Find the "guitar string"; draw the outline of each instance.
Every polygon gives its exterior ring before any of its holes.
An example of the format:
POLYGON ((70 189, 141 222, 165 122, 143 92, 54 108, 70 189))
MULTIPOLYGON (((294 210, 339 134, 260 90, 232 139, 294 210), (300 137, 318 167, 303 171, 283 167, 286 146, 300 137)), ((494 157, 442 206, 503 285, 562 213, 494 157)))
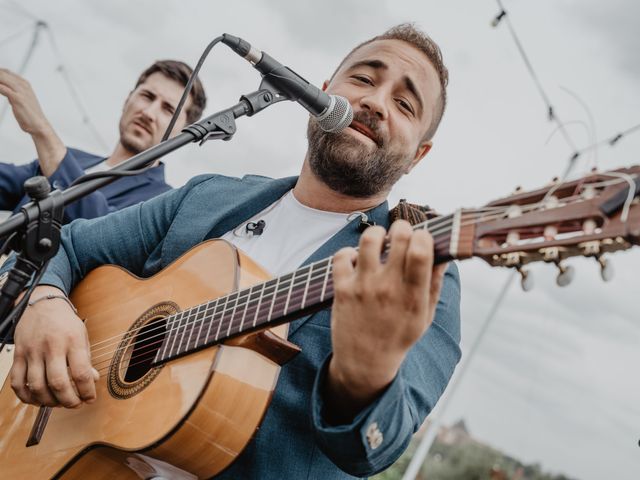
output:
MULTIPOLYGON (((214 308, 214 314, 220 300, 236 295, 236 297, 232 300, 235 301, 234 308, 240 307, 241 311, 245 307, 250 308, 250 303, 237 303, 241 298, 246 296, 246 300, 249 302, 256 300, 250 296, 255 292, 250 291, 257 286, 252 287, 238 292, 234 292, 225 296, 220 297, 213 302, 209 302, 205 304, 198 305, 177 314, 167 317, 167 321, 173 317, 183 313, 183 315, 176 327, 167 331, 160 332, 158 336, 164 336, 171 333, 176 330, 183 328, 186 336, 187 328, 191 327, 189 333, 192 334, 195 327, 202 321, 207 320, 206 312, 212 308, 214 308), (201 307, 205 305, 209 307, 204 310, 205 315, 201 318, 197 318, 202 312, 200 311, 201 307), (186 312, 188 312, 187 322, 182 326, 182 321, 184 318, 186 312), (241 295, 244 291, 245 295, 241 295), (194 313, 196 318, 194 320, 194 313)), ((298 287, 306 283, 310 280, 305 280, 304 275, 308 274, 304 274, 298 277, 303 281, 292 286, 287 285, 282 289, 270 292, 268 297, 267 302, 275 300, 269 297, 277 297, 280 293, 284 293, 285 291, 294 287, 298 287)), ((298 272, 312 266, 315 266, 319 263, 325 262, 328 263, 330 268, 330 261, 332 257, 321 260, 312 264, 308 265, 297 271, 298 272)), ((111 337, 119 340, 110 345, 101 347, 100 349, 95 349, 94 352, 107 348, 116 343, 120 343, 122 335, 111 337)), ((326 270, 317 270, 313 273, 321 273, 317 278, 324 276, 326 274, 326 270)), ((428 222, 424 222, 415 226, 416 229, 428 226, 428 222)), ((229 311, 222 310, 219 317, 222 321, 228 312, 229 311)), ((450 239, 446 238, 436 242, 435 245, 445 243, 450 241, 450 239)), ((479 218, 483 221, 486 221, 493 218, 489 216, 479 218)), ((434 235, 447 231, 447 229, 441 230, 431 233, 434 235)), ((461 222, 461 226, 469 225, 476 222, 461 222)), ((165 326, 160 326, 155 328, 158 330, 163 330, 165 326)), ((535 208, 539 205, 535 204, 528 208, 535 208)), ((92 347, 100 343, 104 343, 106 340, 92 345, 92 347)), ((234 315, 229 315, 230 322, 234 315)), ((105 354, 101 354, 100 356, 109 355, 111 352, 105 354)), ((145 340, 145 342, 152 339, 152 337, 145 340)), ((385 247, 388 247, 388 240, 385 245, 385 247)), ((293 280, 288 278, 286 282, 293 280)), ((140 331, 144 326, 136 330, 140 331)), ((313 268, 309 268, 310 273, 313 268)), ((293 274, 287 274, 283 276, 292 275, 293 274)), ((324 266, 322 267, 326 269, 328 267, 324 266)), ((133 333, 135 329, 129 332, 133 333)), ((273 288, 272 284, 269 288, 273 288)), ((125 348, 128 348, 132 345, 130 345, 125 348)), ((467 215, 470 217, 474 215, 467 215)))
MULTIPOLYGON (((182 325, 182 318, 177 326, 167 331, 161 331, 156 337, 162 337, 163 340, 167 334, 171 334, 172 332, 182 328, 182 340, 189 334, 186 347, 187 349, 191 348, 191 338, 195 330, 199 328, 199 332, 195 338, 194 346, 196 346, 200 338, 200 334, 202 330, 202 324, 206 321, 217 321, 222 324, 219 327, 219 331, 222 330, 222 326, 231 328, 231 324, 235 321, 236 317, 234 313, 228 314, 228 310, 221 311, 218 317, 215 312, 219 298, 215 305, 209 305, 204 312, 200 311, 202 306, 193 307, 184 325, 182 325), (213 318, 207 316, 206 312, 213 308, 214 312, 213 318)), ((256 300, 252 296, 253 292, 252 289, 247 289, 243 295, 238 292, 233 292, 237 295, 233 299, 234 304, 233 307, 236 311, 240 306, 240 311, 247 310, 243 315, 244 317, 251 309, 251 313, 257 313, 257 305, 251 305, 251 302, 256 300), (240 303, 240 299, 247 300, 247 303, 240 303), (256 307, 256 312, 252 311, 254 306, 256 307)), ((279 307, 288 300, 284 298, 278 298, 278 293, 283 293, 287 290, 291 290, 295 287, 301 286, 312 281, 311 276, 305 281, 305 276, 313 270, 309 268, 309 272, 299 277, 302 281, 296 284, 294 280, 292 285, 287 285, 283 288, 274 292, 270 292, 269 295, 275 297, 267 299, 267 305, 269 300, 279 307)), ((131 358, 139 358, 149 352, 147 351, 154 349, 155 345, 163 342, 155 342, 151 344, 147 344, 147 350, 140 350, 131 358)), ((318 270, 313 274, 318 274, 313 280, 320 278, 326 275, 326 270, 318 270)), ((293 298, 294 304, 300 299, 300 295, 288 295, 289 303, 293 298)), ((138 342, 133 343, 121 348, 130 348, 138 342)), ((155 337, 150 337, 140 341, 147 342, 155 337)), ((164 325, 160 325, 156 330, 164 330, 164 325)), ((295 279, 293 276, 285 282, 289 282, 295 279)), ((179 345, 178 351, 183 347, 179 345)), ((330 262, 328 268, 332 268, 330 262)), ((327 268, 326 265, 322 268, 327 268)), ((104 356, 105 354, 100 355, 104 356)))
MULTIPOLYGON (((173 329, 163 331, 156 335, 164 338, 167 335, 178 329, 183 328, 183 341, 188 331, 189 334, 189 339, 187 342, 187 348, 190 348, 190 340, 196 328, 200 327, 200 331, 196 337, 194 347, 198 343, 204 322, 208 320, 214 321, 216 320, 215 311, 217 309, 219 300, 225 297, 220 297, 220 299, 216 299, 215 304, 212 305, 213 302, 209 302, 198 306, 192 307, 186 311, 180 313, 189 312, 187 316, 187 322, 183 325, 181 325, 183 318, 181 318, 179 324, 173 329), (207 311, 213 307, 214 311, 214 315, 212 318, 208 318, 207 311), (204 304, 208 307, 203 312, 199 311, 204 304), (193 317, 195 313, 195 319, 193 317)), ((286 282, 294 280, 295 275, 308 268, 308 272, 302 275, 302 282, 297 284, 295 283, 285 286, 285 288, 269 293, 275 298, 271 299, 268 299, 267 302, 271 301, 275 305, 285 300, 278 302, 277 296, 287 290, 291 290, 295 287, 298 287, 313 280, 310 276, 305 280, 304 276, 310 274, 316 264, 325 261, 329 264, 327 268, 332 268, 329 261, 333 258, 329 257, 313 264, 308 265, 292 273, 283 276, 292 275, 292 279, 287 279, 286 282)), ((228 295, 229 297, 234 294, 236 294, 234 307, 234 312, 239 306, 241 311, 246 310, 242 316, 246 315, 251 307, 250 302, 256 299, 251 297, 251 295, 256 292, 251 291, 257 286, 238 292, 234 292, 228 295), (245 296, 240 294, 245 291, 247 303, 239 304, 239 300, 245 296)), ((430 224, 444 223, 442 224, 451 223, 447 221, 453 218, 451 216, 444 217, 439 217, 431 221, 423 222, 415 226, 416 229, 432 226, 430 224)), ((219 327, 219 331, 222 330, 222 326, 228 326, 230 330, 235 317, 233 311, 228 317, 228 325, 225 325, 225 317, 228 311, 222 310, 218 321, 223 323, 219 327)), ((481 215, 476 215, 476 214, 480 209, 473 211, 463 211, 466 218, 477 216, 483 221, 487 221, 491 218, 486 215, 483 219, 481 215)), ((487 207, 481 210, 488 211, 504 211, 512 206, 507 207, 487 207)), ((529 210, 534 209, 540 206, 540 202, 523 206, 525 210, 529 210)), ((137 355, 131 358, 138 358, 147 352, 142 351, 138 351, 137 355)), ((565 203, 569 200, 575 198, 581 198, 578 196, 571 197, 564 197, 563 200, 565 203)), ((139 342, 135 342, 121 348, 130 348, 139 342)), ((435 231, 430 232, 434 235, 448 230, 435 231)), ((613 180, 611 181, 607 181, 608 184, 619 183, 620 181, 613 180)), ((156 328, 156 330, 164 330, 164 324, 156 328)), ((451 239, 444 239, 439 242, 435 242, 435 246, 436 244, 448 241, 451 239)), ((323 276, 327 272, 322 270, 317 271, 323 276)), ((476 222, 462 222, 461 226, 476 222)), ((154 337, 153 337, 142 340, 146 343, 154 337)), ((299 297, 293 296, 294 301, 297 301, 299 297)), ((102 354, 97 358, 106 355, 110 355, 110 353, 102 354)), ((154 344, 149 345, 153 348, 153 345, 159 343, 154 341, 154 344)), ((388 247, 388 240, 385 244, 385 247, 388 247)), ((292 297, 288 295, 289 301, 291 301, 292 297)), ((121 335, 112 338, 122 338, 121 335)), ((147 325, 140 328, 148 327, 148 323, 147 325)), ((103 341, 97 343, 105 343, 103 341)), ((178 351, 182 347, 180 345, 178 351)), ((105 346, 100 349, 106 348, 105 346)), ((442 225, 437 225, 441 227, 442 225)))
MULTIPOLYGON (((238 292, 233 292, 212 301, 191 307, 187 310, 182 311, 167 317, 167 320, 176 320, 181 313, 180 324, 188 311, 188 316, 198 315, 202 313, 200 310, 202 306, 209 306, 205 310, 205 315, 208 310, 216 309, 219 301, 240 293, 235 300, 246 296, 246 300, 250 302, 258 299, 250 296, 258 292, 250 290, 259 289, 262 283, 238 292)), ((327 257, 311 264, 307 265, 296 271, 297 274, 295 280, 301 280, 297 283, 293 283, 295 288, 303 285, 309 281, 313 281, 326 275, 326 265, 322 265, 322 269, 316 269, 313 273, 316 277, 308 279, 308 273, 299 273, 304 270, 308 270, 309 273, 320 264, 324 263, 328 264, 333 257, 327 257)), ((91 345, 92 348, 102 344, 111 340, 117 340, 117 341, 93 350, 95 352, 108 348, 114 344, 119 343, 123 334, 114 336, 91 345)), ((275 291, 271 291, 266 295, 260 295, 267 300, 267 302, 271 300, 271 296, 275 296, 286 291, 291 287, 288 283, 285 287, 275 291)), ((133 329, 125 333, 133 333, 138 332, 146 326, 142 326, 137 329, 133 329)), ((243 308, 246 304, 236 304, 235 307, 243 308)), ((281 279, 294 273, 289 273, 280 277, 281 279)), ((182 328, 186 325, 180 325, 173 329, 182 328)), ((222 316, 229 312, 221 311, 222 316)), ((270 285, 266 288, 271 289, 275 286, 270 285)), ((419 228, 424 224, 420 224, 415 227, 419 228)), ((276 278, 268 280, 273 282, 276 278)), ((447 230, 441 230, 440 232, 449 231, 447 230)), ((284 281, 289 282, 290 278, 284 281)), ((160 329, 163 327, 156 327, 160 329)))
MULTIPOLYGON (((451 225, 445 225, 445 229, 439 230, 432 230, 429 232, 433 235, 437 235, 448 232, 448 227, 451 225)), ((483 217, 480 215, 476 216, 483 221, 488 221, 494 219, 501 218, 501 215, 495 216, 487 216, 483 217)), ((95 343, 92 347, 99 345, 113 339, 117 339, 121 338, 121 335, 117 335, 95 343)), ((298 270, 297 272, 303 270, 308 267, 313 267, 327 260, 326 258, 305 266, 298 270)), ((523 210, 524 211, 530 210, 539 207, 538 203, 529 206, 525 206, 523 210)), ((440 245, 449 241, 449 238, 440 239, 435 242, 434 245, 440 245)), ((433 221, 452 220, 451 215, 446 217, 440 217, 436 219, 433 219, 433 221)), ((422 228, 425 226, 430 226, 428 221, 416 225, 415 229, 422 228)), ((176 314, 184 313, 190 310, 193 310, 206 304, 202 304, 191 307, 187 310, 183 311, 176 314)), ((490 207, 490 209, 498 209, 505 212, 509 207, 490 207)), ((470 225, 477 222, 473 221, 471 222, 461 222, 461 227, 470 225)), ((464 211, 465 219, 474 216, 468 214, 472 212, 464 211)), ((140 330, 145 327, 144 326, 137 329, 140 330)), ((292 273, 290 272, 289 274, 285 274, 284 277, 292 273)), ((454 222, 448 222, 451 224, 454 222)))

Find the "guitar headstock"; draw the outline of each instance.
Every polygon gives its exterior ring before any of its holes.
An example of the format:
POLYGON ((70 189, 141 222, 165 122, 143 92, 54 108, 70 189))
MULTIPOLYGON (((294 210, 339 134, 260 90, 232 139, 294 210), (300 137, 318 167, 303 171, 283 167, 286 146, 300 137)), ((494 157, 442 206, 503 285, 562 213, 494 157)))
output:
POLYGON ((600 173, 595 172, 577 180, 561 183, 556 180, 546 187, 526 192, 518 190, 510 196, 491 202, 479 210, 462 210, 458 236, 460 246, 455 250, 467 253, 461 256, 476 256, 495 266, 514 267, 523 274, 523 287, 527 287, 527 272, 521 268, 528 263, 542 261, 556 264, 560 270, 558 285, 565 285, 571 280, 572 270, 561 263, 564 259, 575 256, 592 257, 601 262, 603 279, 608 277, 607 263, 602 254, 628 249, 640 243, 640 165, 628 168, 600 173))

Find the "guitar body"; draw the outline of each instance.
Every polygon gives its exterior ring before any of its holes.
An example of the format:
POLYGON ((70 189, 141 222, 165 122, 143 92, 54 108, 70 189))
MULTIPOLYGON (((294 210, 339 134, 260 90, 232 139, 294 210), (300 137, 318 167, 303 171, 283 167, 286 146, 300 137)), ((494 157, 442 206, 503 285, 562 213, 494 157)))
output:
MULTIPOLYGON (((0 469, 3 478, 22 479, 50 478, 75 479, 136 479, 163 476, 169 478, 209 478, 227 467, 240 453, 253 436, 270 401, 280 367, 277 363, 250 349, 226 344, 207 348, 136 374, 140 378, 114 380, 131 359, 131 349, 122 348, 124 335, 131 327, 138 328, 168 315, 269 278, 261 268, 225 241, 215 240, 199 244, 152 278, 140 279, 118 267, 105 266, 92 271, 74 290, 71 297, 86 325, 92 347, 92 363, 102 373, 97 385, 97 402, 77 409, 53 408, 36 445, 26 446, 39 412, 48 410, 20 403, 6 379, 0 393, 0 469)), ((286 337, 286 324, 273 330, 280 337, 286 337)))

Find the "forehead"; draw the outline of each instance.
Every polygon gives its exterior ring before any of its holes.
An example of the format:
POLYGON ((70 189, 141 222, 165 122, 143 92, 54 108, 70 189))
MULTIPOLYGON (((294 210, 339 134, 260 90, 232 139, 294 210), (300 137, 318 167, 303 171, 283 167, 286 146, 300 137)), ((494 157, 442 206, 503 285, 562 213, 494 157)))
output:
POLYGON ((405 41, 393 39, 386 39, 371 42, 353 51, 343 62, 336 74, 340 75, 357 65, 372 61, 379 60, 389 67, 386 71, 389 75, 396 76, 400 81, 406 74, 417 85, 428 104, 435 105, 441 93, 441 88, 438 73, 426 54, 405 41))

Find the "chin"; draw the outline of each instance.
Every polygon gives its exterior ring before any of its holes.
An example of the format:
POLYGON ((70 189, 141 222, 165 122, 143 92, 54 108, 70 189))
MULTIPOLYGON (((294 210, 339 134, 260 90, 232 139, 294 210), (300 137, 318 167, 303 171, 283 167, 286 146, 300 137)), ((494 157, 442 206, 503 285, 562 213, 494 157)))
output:
POLYGON ((125 149, 134 154, 138 154, 151 147, 152 143, 144 140, 138 137, 131 135, 125 135, 121 137, 120 142, 125 149))

